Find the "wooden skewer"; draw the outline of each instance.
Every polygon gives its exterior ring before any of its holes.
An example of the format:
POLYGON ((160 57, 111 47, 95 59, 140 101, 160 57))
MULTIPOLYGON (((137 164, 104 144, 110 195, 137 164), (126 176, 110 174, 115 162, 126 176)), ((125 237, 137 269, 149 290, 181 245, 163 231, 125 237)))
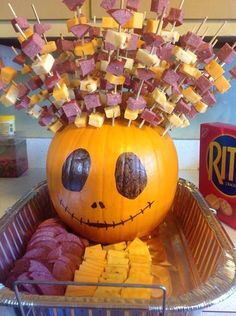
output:
POLYGON ((16 12, 14 10, 11 4, 12 3, 8 3, 8 5, 14 17, 17 18, 16 12))
POLYGON ((216 39, 212 44, 213 49, 214 48, 218 42, 218 39, 216 39))
MULTIPOLYGON (((39 24, 41 24, 41 22, 39 18, 38 14, 34 5, 33 3, 31 6, 35 16, 38 23, 39 24)), ((48 43, 47 39, 44 33, 43 36, 45 43, 48 43)))
POLYGON ((97 19, 95 15, 93 18, 94 26, 96 26, 96 21, 97 19))
POLYGON ((226 21, 225 20, 218 30, 210 42, 210 44, 214 44, 213 43, 217 38, 217 37, 220 33, 226 24, 228 22, 226 21))
POLYGON ((209 30, 209 27, 207 27, 201 37, 202 39, 203 41, 204 39, 207 34, 209 30))
POLYGON ((14 55, 18 55, 18 53, 15 47, 13 46, 11 46, 12 51, 16 54, 14 55))
POLYGON ((204 26, 208 19, 208 17, 207 15, 199 26, 196 31, 196 35, 198 35, 202 27, 204 26))
POLYGON ((138 100, 140 96, 143 85, 145 80, 141 80, 138 92, 136 98, 136 100, 138 100))
POLYGON ((191 31, 193 33, 195 33, 197 28, 197 27, 198 26, 194 25, 191 31))

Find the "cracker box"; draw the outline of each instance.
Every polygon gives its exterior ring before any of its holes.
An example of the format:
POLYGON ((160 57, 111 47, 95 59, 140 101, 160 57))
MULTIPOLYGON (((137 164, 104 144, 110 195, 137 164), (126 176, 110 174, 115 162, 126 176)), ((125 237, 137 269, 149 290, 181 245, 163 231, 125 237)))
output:
POLYGON ((201 192, 212 208, 216 209, 219 219, 230 226, 236 229, 236 126, 227 124, 216 123, 201 124, 200 147, 200 164, 199 187, 201 192))

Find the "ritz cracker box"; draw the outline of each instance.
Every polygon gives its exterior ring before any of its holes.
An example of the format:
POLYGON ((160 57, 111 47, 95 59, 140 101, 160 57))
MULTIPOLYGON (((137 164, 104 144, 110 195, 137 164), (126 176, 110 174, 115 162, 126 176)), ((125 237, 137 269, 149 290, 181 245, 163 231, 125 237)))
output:
POLYGON ((201 192, 212 208, 216 209, 218 218, 223 222, 236 229, 236 126, 222 123, 206 123, 201 125, 200 140, 200 163, 199 186, 201 192))

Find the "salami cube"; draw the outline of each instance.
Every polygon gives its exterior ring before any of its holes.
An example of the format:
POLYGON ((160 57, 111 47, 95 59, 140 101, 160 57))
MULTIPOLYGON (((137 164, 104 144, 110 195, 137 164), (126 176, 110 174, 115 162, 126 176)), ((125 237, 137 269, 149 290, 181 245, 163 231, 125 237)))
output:
POLYGON ((183 47, 188 47, 192 49, 196 49, 202 44, 203 44, 202 38, 194 33, 189 31, 188 33, 180 38, 180 42, 183 47))
POLYGON ((107 105, 112 106, 117 105, 122 103, 122 97, 120 93, 107 93, 107 105))
POLYGON ((127 0, 126 6, 127 8, 132 10, 134 11, 138 11, 140 4, 140 0, 127 0))
POLYGON ((159 35, 157 35, 153 33, 144 33, 143 35, 143 39, 148 46, 151 45, 155 47, 157 47, 163 44, 164 42, 163 38, 159 35))
POLYGON ((194 106, 191 106, 190 112, 186 115, 191 119, 195 118, 199 113, 195 108, 194 106))
POLYGON ((19 90, 18 97, 20 99, 26 95, 30 92, 30 89, 23 83, 21 82, 17 84, 18 92, 19 90))
POLYGON ((175 8, 171 8, 168 16, 167 19, 170 24, 178 26, 182 25, 183 23, 184 14, 182 9, 175 8))
POLYGON ((152 0, 151 3, 151 11, 156 13, 156 14, 160 16, 165 8, 167 8, 169 4, 169 0, 152 0))
POLYGON ((130 97, 129 98, 127 101, 127 105, 130 110, 141 110, 145 108, 146 104, 147 104, 145 99, 144 99, 141 95, 138 99, 130 97))
POLYGON ((97 93, 92 93, 94 94, 89 94, 84 97, 84 99, 85 105, 87 110, 90 110, 98 107, 102 105, 100 101, 99 94, 97 93))
POLYGON ((108 11, 109 13, 119 25, 123 26, 125 23, 131 19, 133 15, 130 10, 124 9, 113 9, 115 10, 110 10, 108 11))
POLYGON ((169 69, 165 71, 162 76, 162 80, 167 84, 172 86, 176 84, 177 81, 178 83, 179 76, 174 70, 170 69, 169 69))
POLYGON ((61 78, 58 72, 55 72, 51 75, 47 75, 44 82, 45 86, 50 90, 54 88, 56 84, 60 81, 61 78))
POLYGON ((148 80, 155 78, 155 73, 152 71, 148 69, 142 68, 138 68, 137 71, 137 77, 141 80, 147 81, 148 80))
POLYGON ((76 66, 75 62, 71 60, 66 60, 68 61, 65 61, 62 65, 61 69, 62 73, 74 74, 76 70, 77 67, 76 66))
POLYGON ((93 72, 95 68, 95 61, 93 57, 88 59, 80 61, 79 60, 79 64, 81 72, 81 73, 83 77, 93 72))
POLYGON ((29 22, 28 21, 25 17, 17 17, 13 19, 12 18, 11 23, 12 25, 15 31, 15 32, 19 32, 18 28, 16 27, 16 23, 23 31, 29 28, 30 26, 29 22))
POLYGON ((236 78, 236 66, 234 67, 231 69, 230 68, 230 73, 233 78, 236 78))
POLYGON ((23 65, 26 63, 26 58, 23 54, 19 54, 14 57, 13 62, 17 64, 22 66, 23 65))
POLYGON ((47 31, 51 29, 52 25, 51 27, 51 24, 47 23, 35 23, 34 26, 34 32, 41 36, 43 34, 47 31))
POLYGON ((35 33, 22 43, 22 50, 24 54, 33 60, 37 55, 41 52, 44 45, 44 40, 37 34, 35 33))
POLYGON ((106 71, 112 73, 114 75, 119 76, 123 74, 124 70, 124 61, 113 60, 115 61, 111 61, 108 65, 106 71))
POLYGON ((214 54, 213 49, 211 44, 208 43, 204 43, 200 45, 196 52, 198 59, 199 62, 205 62, 214 56, 214 54))
POLYGON ((63 52, 70 51, 74 51, 75 46, 73 41, 62 39, 58 39, 57 42, 57 47, 59 51, 63 52))
POLYGON ((117 0, 103 0, 100 5, 101 7, 107 11, 112 10, 115 5, 117 0))
POLYGON ((149 123, 154 126, 156 126, 160 124, 163 120, 163 116, 159 114, 157 114, 150 110, 146 108, 142 113, 141 116, 141 118, 149 123))
POLYGON ((72 100, 70 101, 65 103, 61 108, 63 112, 63 113, 66 117, 67 118, 73 117, 81 114, 81 110, 76 100, 72 100))
POLYGON ((189 103, 185 102, 185 100, 181 98, 176 104, 175 110, 178 112, 183 113, 187 115, 191 110, 191 105, 189 103))
POLYGON ((137 49, 138 48, 138 44, 139 36, 136 34, 130 34, 128 38, 127 49, 127 50, 131 51, 129 50, 133 50, 133 51, 137 49))
POLYGON ((100 37, 101 35, 101 29, 99 27, 91 26, 89 29, 89 36, 92 38, 96 37, 100 37))
POLYGON ((100 80, 100 89, 103 90, 110 90, 114 89, 114 86, 107 81, 106 79, 102 78, 100 80))
POLYGON ((82 7, 83 3, 84 5, 85 0, 63 0, 63 3, 67 6, 69 10, 74 11, 76 11, 78 7, 82 7))
POLYGON ((216 103, 216 99, 214 95, 211 91, 207 91, 206 93, 202 95, 202 101, 208 105, 210 107, 214 106, 216 103))
POLYGON ((82 92, 79 87, 78 87, 74 89, 75 98, 76 100, 81 101, 83 100, 83 97, 82 92))
POLYGON ((235 52, 233 48, 227 43, 218 51, 218 53, 216 54, 220 61, 224 63, 229 64, 232 62, 235 56, 235 52))
POLYGON ((70 30, 76 37, 80 39, 81 38, 85 36, 85 35, 89 30, 90 26, 86 24, 79 24, 72 26, 70 29, 70 30))
POLYGON ((203 75, 201 77, 196 80, 195 84, 199 91, 203 94, 209 90, 210 90, 213 85, 211 81, 203 75))
POLYGON ((52 114, 48 111, 43 111, 43 112, 40 116, 38 121, 39 125, 45 127, 45 126, 49 126, 53 121, 54 119, 54 115, 52 114))
POLYGON ((24 98, 20 98, 22 99, 18 101, 15 105, 16 110, 28 109, 28 108, 30 104, 30 98, 27 96, 22 97, 24 98))
POLYGON ((39 76, 35 76, 31 78, 28 82, 29 88, 30 86, 31 90, 35 90, 41 88, 43 86, 43 82, 41 78, 39 76))
POLYGON ((158 47, 157 50, 157 55, 161 60, 170 61, 172 58, 172 52, 174 45, 173 45, 169 43, 163 46, 158 47))

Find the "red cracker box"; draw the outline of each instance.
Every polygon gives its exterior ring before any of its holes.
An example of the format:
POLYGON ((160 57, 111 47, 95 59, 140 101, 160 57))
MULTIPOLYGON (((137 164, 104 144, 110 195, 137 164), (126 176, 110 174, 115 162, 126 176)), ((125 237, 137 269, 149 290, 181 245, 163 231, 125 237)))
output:
POLYGON ((236 229, 236 126, 227 124, 216 123, 201 124, 200 149, 200 168, 199 187, 201 192, 211 206, 213 208, 217 210, 218 218, 230 226, 236 229))

